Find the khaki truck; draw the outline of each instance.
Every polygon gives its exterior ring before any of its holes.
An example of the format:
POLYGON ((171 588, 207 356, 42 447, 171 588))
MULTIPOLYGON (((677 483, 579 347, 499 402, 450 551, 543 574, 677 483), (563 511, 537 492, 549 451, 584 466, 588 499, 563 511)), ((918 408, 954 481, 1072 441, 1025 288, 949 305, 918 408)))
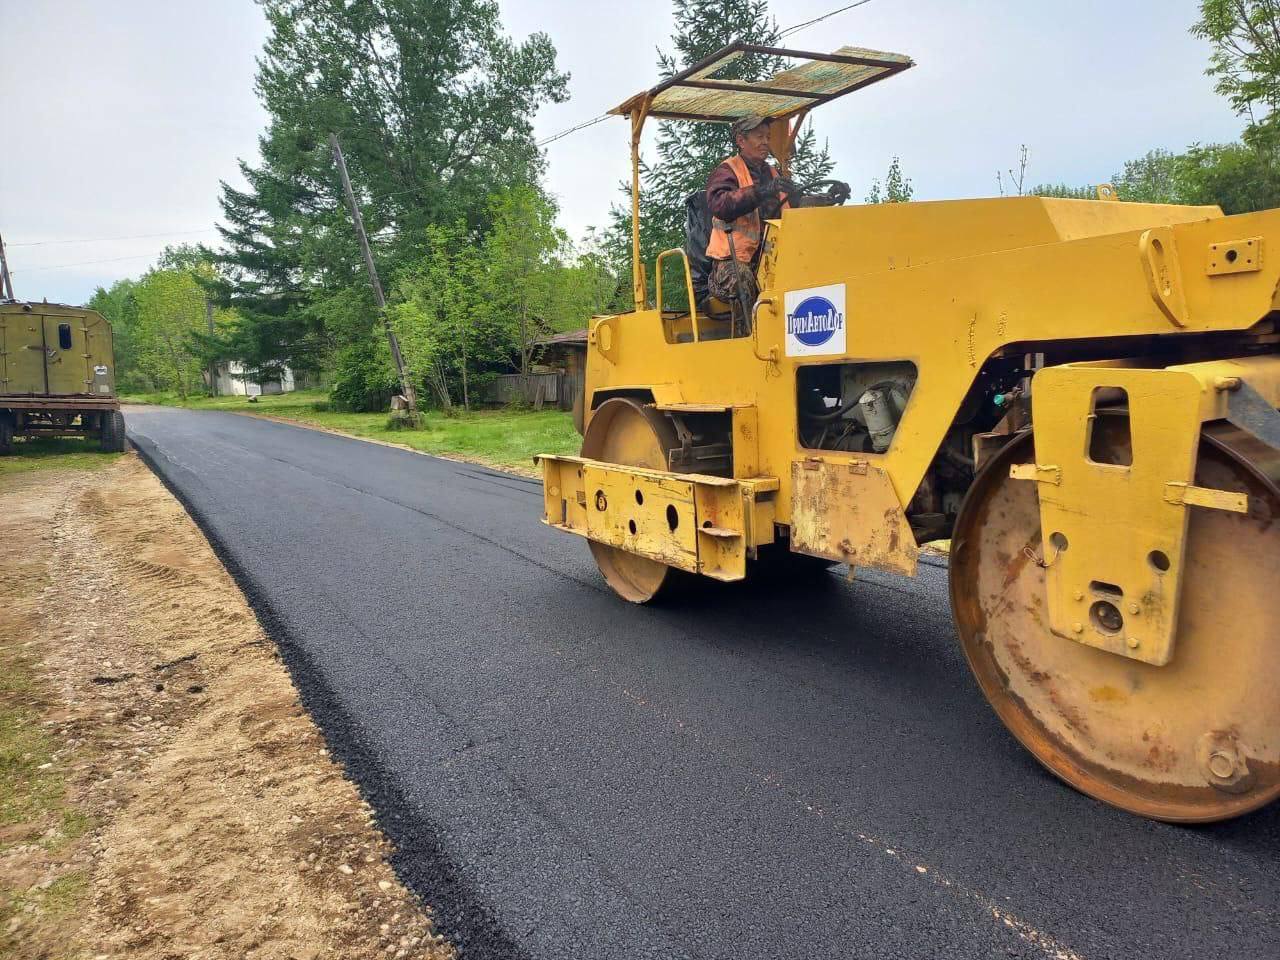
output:
POLYGON ((9 453, 15 436, 85 436, 99 438, 104 451, 123 452, 125 440, 124 423, 115 391, 112 328, 109 321, 93 310, 59 304, 0 300, 0 454, 9 453))

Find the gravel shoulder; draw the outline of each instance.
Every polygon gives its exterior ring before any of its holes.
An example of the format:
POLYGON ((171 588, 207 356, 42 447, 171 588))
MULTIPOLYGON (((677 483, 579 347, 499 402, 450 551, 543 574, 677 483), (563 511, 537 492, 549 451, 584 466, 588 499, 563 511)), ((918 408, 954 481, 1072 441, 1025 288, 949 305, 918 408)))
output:
POLYGON ((0 809, 0 955, 19 959, 60 956, 155 958, 178 956, 280 958, 451 957, 455 952, 433 929, 431 916, 399 882, 387 861, 394 851, 302 706, 289 674, 241 593, 183 509, 133 454, 98 470, 51 470, 8 476, 0 484, 0 735, 5 780, 0 809))

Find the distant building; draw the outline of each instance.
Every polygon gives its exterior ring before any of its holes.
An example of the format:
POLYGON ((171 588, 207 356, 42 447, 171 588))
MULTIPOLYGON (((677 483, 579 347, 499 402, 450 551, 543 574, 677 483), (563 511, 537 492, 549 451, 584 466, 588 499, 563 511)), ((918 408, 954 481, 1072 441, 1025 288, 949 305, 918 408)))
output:
MULTIPOLYGON (((220 396, 246 396, 275 395, 291 392, 296 389, 293 371, 285 366, 280 380, 265 380, 260 382, 247 378, 244 365, 238 361, 223 361, 216 366, 216 375, 213 392, 220 396)), ((208 378, 207 371, 204 378, 207 384, 208 378)))
POLYGON ((532 404, 540 408, 546 404, 568 411, 574 409, 576 401, 583 393, 588 330, 584 329, 554 335, 534 341, 539 362, 533 363, 530 375, 512 374, 500 375, 488 384, 482 398, 484 402, 499 404, 519 402, 532 404))
POLYGON ((585 329, 556 334, 538 341, 537 345, 542 348, 541 362, 559 373, 558 398, 560 408, 564 410, 574 409, 577 402, 582 396, 584 391, 586 356, 589 332, 585 329))

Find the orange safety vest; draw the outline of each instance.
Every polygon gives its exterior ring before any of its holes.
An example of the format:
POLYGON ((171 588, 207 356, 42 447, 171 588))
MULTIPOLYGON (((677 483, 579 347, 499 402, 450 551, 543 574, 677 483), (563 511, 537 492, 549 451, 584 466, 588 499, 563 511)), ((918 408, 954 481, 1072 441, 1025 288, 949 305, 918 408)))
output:
MULTIPOLYGON (((733 251, 739 261, 749 263, 753 258, 762 240, 762 224, 758 209, 747 212, 733 221, 733 251)), ((709 258, 715 260, 727 260, 731 257, 728 235, 725 231, 725 222, 713 216, 710 239, 706 252, 709 258)), ((754 181, 746 163, 738 153, 726 160, 738 179, 740 189, 753 185, 754 181)), ((779 194, 783 210, 791 205, 779 194)))

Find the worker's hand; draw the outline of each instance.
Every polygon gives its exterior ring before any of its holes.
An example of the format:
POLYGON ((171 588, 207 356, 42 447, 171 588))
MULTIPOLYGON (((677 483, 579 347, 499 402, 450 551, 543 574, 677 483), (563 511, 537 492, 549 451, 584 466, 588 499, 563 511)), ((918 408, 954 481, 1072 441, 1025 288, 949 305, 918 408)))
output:
POLYGON ((851 189, 848 183, 837 181, 833 181, 832 186, 829 188, 828 193, 834 205, 842 205, 851 197, 851 189))
POLYGON ((796 197, 800 194, 797 186, 790 178, 782 176, 777 176, 770 182, 769 187, 770 192, 775 193, 780 193, 789 197, 796 197))
POLYGON ((790 198, 792 205, 798 207, 821 207, 842 205, 849 199, 851 192, 848 184, 840 181, 832 180, 820 180, 807 185, 806 189, 810 191, 821 189, 825 192, 807 192, 804 196, 790 198))

